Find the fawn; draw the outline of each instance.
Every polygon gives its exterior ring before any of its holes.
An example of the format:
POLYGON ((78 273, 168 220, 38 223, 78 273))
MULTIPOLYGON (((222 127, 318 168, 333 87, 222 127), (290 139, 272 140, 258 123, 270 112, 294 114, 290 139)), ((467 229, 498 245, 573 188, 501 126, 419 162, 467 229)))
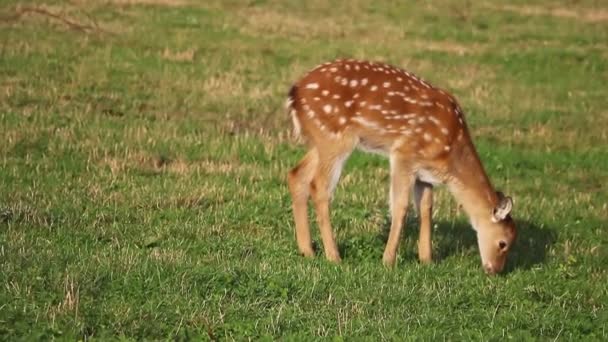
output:
POLYGON ((445 184, 468 215, 476 233, 483 268, 489 275, 501 272, 504 267, 507 254, 514 242, 517 232, 510 214, 513 204, 512 199, 494 190, 484 170, 464 120, 463 112, 453 96, 406 71, 387 64, 348 59, 325 63, 316 67, 291 87, 286 106, 292 118, 296 134, 302 136, 309 146, 309 150, 301 161, 288 174, 298 249, 305 256, 314 256, 307 216, 307 200, 312 196, 325 253, 328 260, 337 262, 341 260, 332 231, 329 215, 329 203, 345 162, 355 148, 386 155, 390 163, 390 200, 391 226, 383 257, 384 265, 394 265, 409 199, 409 189, 413 187, 414 199, 420 217, 420 233, 418 245, 419 260, 428 264, 432 259, 431 236, 432 190, 434 185, 445 184))

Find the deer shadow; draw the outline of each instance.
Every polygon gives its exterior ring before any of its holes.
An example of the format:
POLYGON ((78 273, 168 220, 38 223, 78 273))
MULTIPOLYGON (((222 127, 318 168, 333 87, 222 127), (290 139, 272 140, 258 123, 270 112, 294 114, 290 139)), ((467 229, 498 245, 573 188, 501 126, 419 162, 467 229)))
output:
MULTIPOLYGON (((549 248, 555 243, 556 235, 554 231, 546 227, 542 228, 535 223, 525 220, 520 220, 516 222, 518 233, 518 237, 510 251, 503 273, 507 274, 517 269, 526 270, 533 268, 534 266, 545 262, 549 248)), ((432 249, 435 253, 434 257, 438 262, 450 256, 473 251, 478 254, 477 238, 475 232, 467 222, 458 221, 453 223, 451 222, 439 221, 436 228, 433 232, 433 243, 437 245, 432 249)))
MULTIPOLYGON (((527 270, 545 262, 549 248, 556 242, 556 235, 554 231, 546 226, 542 228, 533 222, 522 220, 517 220, 518 236, 516 241, 509 254, 503 275, 518 269, 527 270)), ((433 249, 433 263, 439 263, 453 255, 479 255, 476 234, 468 222, 458 220, 453 222, 447 221, 434 221, 432 235, 433 249)), ((340 242, 338 247, 341 255, 345 258, 366 259, 381 259, 384 246, 387 240, 390 227, 390 219, 387 219, 382 226, 380 233, 373 236, 353 237, 345 241, 340 242)), ((414 219, 408 219, 407 225, 404 229, 399 253, 404 260, 411 261, 418 260, 417 251, 417 244, 419 232, 418 222, 414 219)))

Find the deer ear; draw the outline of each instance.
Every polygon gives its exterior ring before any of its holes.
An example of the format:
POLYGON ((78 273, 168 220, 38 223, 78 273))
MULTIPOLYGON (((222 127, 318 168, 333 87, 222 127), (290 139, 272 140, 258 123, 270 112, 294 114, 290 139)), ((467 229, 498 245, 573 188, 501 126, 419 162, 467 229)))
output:
POLYGON ((492 222, 498 222, 504 220, 507 216, 512 210, 513 206, 513 201, 511 197, 505 197, 502 193, 498 193, 499 198, 499 202, 497 206, 493 209, 492 214, 492 222))

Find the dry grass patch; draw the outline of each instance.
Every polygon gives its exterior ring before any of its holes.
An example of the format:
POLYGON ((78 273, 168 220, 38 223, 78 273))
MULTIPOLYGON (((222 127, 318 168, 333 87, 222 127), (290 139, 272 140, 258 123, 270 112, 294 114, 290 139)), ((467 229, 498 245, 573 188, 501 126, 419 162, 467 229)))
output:
POLYGON ((159 248, 153 248, 149 255, 151 259, 161 262, 165 263, 174 264, 178 264, 178 263, 182 264, 189 261, 186 259, 185 252, 179 249, 171 250, 159 248))
POLYGON ((430 51, 437 52, 441 52, 460 55, 460 56, 481 53, 485 50, 485 46, 480 44, 474 43, 463 44, 458 42, 452 41, 415 40, 411 41, 405 39, 403 43, 413 46, 417 50, 430 51))
POLYGON ((466 44, 450 41, 431 41, 415 39, 406 36, 401 26, 392 25, 386 22, 378 22, 369 17, 357 18, 350 16, 319 17, 311 18, 289 13, 282 13, 274 10, 255 8, 244 8, 238 12, 239 20, 239 25, 244 32, 252 34, 270 34, 285 37, 340 39, 356 38, 361 45, 382 43, 398 43, 405 46, 411 46, 412 50, 437 51, 460 55, 464 55, 476 53, 483 51, 484 47, 479 44, 466 44), (247 23, 244 27, 241 22, 247 23))
POLYGON ((179 158, 174 159, 159 155, 154 155, 142 152, 137 152, 121 157, 104 156, 100 163, 102 167, 109 168, 112 175, 116 176, 130 170, 137 170, 149 173, 166 173, 179 175, 202 174, 233 174, 238 175, 259 173, 263 171, 259 166, 251 164, 245 164, 237 162, 227 162, 206 160, 198 161, 189 161, 179 158))
POLYGON ((165 48, 162 53, 161 56, 163 59, 176 62, 193 62, 196 50, 197 49, 191 48, 181 51, 173 51, 168 48, 165 48))
POLYGON ((281 13, 271 9, 251 8, 244 8, 238 12, 241 29, 247 33, 256 34, 270 34, 287 37, 311 38, 316 37, 342 37, 347 34, 346 29, 348 26, 344 25, 329 17, 321 18, 317 21, 308 20, 303 17, 288 13, 281 13), (246 24, 242 26, 242 21, 246 24))
POLYGON ((182 7, 193 4, 192 1, 182 0, 107 0, 101 2, 105 4, 124 6, 143 5, 165 6, 168 7, 182 7))
POLYGON ((514 5, 487 5, 484 7, 499 11, 506 11, 516 13, 525 16, 550 16, 560 18, 574 19, 580 21, 588 23, 598 23, 608 21, 608 10, 600 9, 575 9, 559 7, 546 7, 527 5, 520 6, 514 5))
POLYGON ((41 24, 50 25, 59 28, 66 29, 83 33, 104 33, 109 34, 113 33, 100 24, 94 17, 87 13, 90 8, 87 4, 81 4, 78 7, 77 3, 64 4, 60 5, 40 3, 31 5, 27 4, 20 4, 7 14, 1 16, 0 24, 9 23, 41 24))
POLYGON ((241 97, 244 91, 243 81, 243 77, 233 72, 227 72, 211 76, 205 79, 202 84, 202 89, 205 95, 209 98, 215 99, 228 97, 231 98, 236 96, 241 97))
POLYGON ((64 295, 62 300, 58 304, 49 306, 47 309, 47 314, 52 322, 56 320, 58 316, 67 315, 73 315, 77 319, 79 314, 80 296, 80 287, 78 283, 67 273, 64 279, 64 295))
POLYGON ((472 89, 480 86, 484 80, 489 81, 494 79, 495 77, 494 73, 490 69, 477 65, 468 65, 464 66, 459 66, 452 74, 459 77, 450 78, 446 80, 446 85, 449 89, 466 90, 469 94, 472 89))

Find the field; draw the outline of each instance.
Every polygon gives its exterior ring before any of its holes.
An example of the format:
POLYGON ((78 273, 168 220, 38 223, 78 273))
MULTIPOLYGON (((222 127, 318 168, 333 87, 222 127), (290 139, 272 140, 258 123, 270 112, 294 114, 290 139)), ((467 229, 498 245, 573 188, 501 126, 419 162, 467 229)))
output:
POLYGON ((608 4, 601 0, 477 1, 440 0, 410 2, 358 0, 347 2, 250 0, 246 1, 132 0, 4 1, 0 7, 0 340, 109 339, 245 340, 249 339, 496 340, 500 338, 555 340, 608 340, 608 4), (496 187, 513 196, 520 235, 504 274, 488 278, 481 269, 474 232, 447 190, 436 190, 433 235, 434 265, 425 266, 416 261, 417 217, 411 209, 395 269, 383 268, 381 260, 388 225, 388 161, 378 156, 356 152, 348 162, 332 204, 332 221, 344 261, 338 266, 324 260, 316 225, 313 230, 319 257, 307 260, 297 254, 286 175, 306 151, 291 135, 291 121, 283 107, 290 84, 315 65, 339 57, 379 60, 403 67, 450 91, 460 100, 486 169, 496 187))

